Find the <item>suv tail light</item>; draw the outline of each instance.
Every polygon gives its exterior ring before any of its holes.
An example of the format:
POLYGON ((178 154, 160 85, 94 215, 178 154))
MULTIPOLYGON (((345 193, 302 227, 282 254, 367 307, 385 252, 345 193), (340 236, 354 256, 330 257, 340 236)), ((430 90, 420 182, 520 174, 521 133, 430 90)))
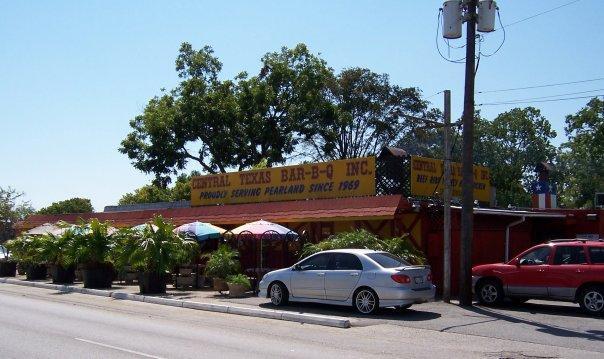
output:
POLYGON ((403 284, 409 284, 411 281, 410 277, 406 275, 402 274, 393 274, 395 275, 391 275, 391 277, 395 282, 403 284))
POLYGON ((427 276, 426 280, 429 282, 432 282, 432 276, 431 271, 427 276))

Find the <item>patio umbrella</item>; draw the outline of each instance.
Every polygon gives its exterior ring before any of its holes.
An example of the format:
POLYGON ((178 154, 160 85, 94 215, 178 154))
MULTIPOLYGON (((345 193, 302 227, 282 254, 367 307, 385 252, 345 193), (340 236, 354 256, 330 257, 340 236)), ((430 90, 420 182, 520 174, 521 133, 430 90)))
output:
POLYGON ((270 222, 262 220, 258 220, 260 221, 251 222, 235 228, 236 229, 231 230, 232 234, 238 235, 243 232, 248 232, 253 234, 257 236, 260 236, 268 232, 276 233, 284 236, 295 232, 288 228, 275 223, 270 222))
POLYGON ((271 235, 276 234, 280 236, 278 237, 284 239, 288 236, 294 235, 295 237, 299 236, 295 232, 288 228, 275 223, 270 222, 262 220, 251 222, 235 228, 230 232, 237 236, 241 234, 250 233, 255 237, 260 238, 260 267, 261 269, 263 264, 262 251, 263 250, 262 241, 264 235, 271 235))
MULTIPOLYGON (((63 228, 63 232, 62 233, 68 229, 75 229, 77 234, 87 234, 91 232, 91 229, 90 224, 86 224, 78 227, 74 225, 70 226, 72 227, 63 228)), ((110 236, 117 232, 119 230, 116 228, 108 225, 107 230, 107 234, 110 236)))
POLYGON ((137 231, 142 231, 150 224, 152 228, 154 232, 155 231, 159 228, 156 225, 147 223, 142 223, 144 224, 141 224, 131 227, 132 230, 137 231))
POLYGON ((59 234, 59 233, 62 229, 62 228, 55 224, 49 223, 45 223, 41 225, 33 228, 25 232, 27 234, 32 235, 36 235, 55 234, 59 234))
POLYGON ((222 228, 213 225, 209 223, 195 221, 195 222, 184 224, 178 227, 174 230, 176 233, 180 233, 188 236, 193 237, 200 242, 205 240, 214 238, 218 238, 222 236, 226 230, 222 228))

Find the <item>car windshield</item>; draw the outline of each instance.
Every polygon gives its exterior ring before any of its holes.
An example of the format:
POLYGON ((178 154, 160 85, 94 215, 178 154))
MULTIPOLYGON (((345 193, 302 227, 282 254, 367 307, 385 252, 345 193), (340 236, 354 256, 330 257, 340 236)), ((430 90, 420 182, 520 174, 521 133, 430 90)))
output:
POLYGON ((400 258, 389 253, 383 252, 377 253, 371 253, 367 254, 367 256, 384 268, 395 268, 403 266, 409 266, 410 264, 404 260, 400 258))

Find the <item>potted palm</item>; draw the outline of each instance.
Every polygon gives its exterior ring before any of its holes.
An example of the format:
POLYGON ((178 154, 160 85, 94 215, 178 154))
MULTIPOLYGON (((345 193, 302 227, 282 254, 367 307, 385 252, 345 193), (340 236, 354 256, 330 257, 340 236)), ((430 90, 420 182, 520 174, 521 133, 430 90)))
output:
POLYGON ((75 236, 74 230, 70 228, 60 235, 49 234, 45 235, 40 238, 40 249, 39 249, 41 257, 44 258, 48 266, 53 283, 73 284, 75 277, 75 266, 70 257, 66 255, 68 247, 75 236))
POLYGON ((131 246, 126 250, 131 265, 139 271, 139 286, 141 294, 148 294, 165 293, 166 289, 166 278, 170 269, 180 264, 189 263, 195 254, 195 251, 198 247, 197 243, 174 232, 174 227, 170 222, 166 221, 160 216, 156 216, 153 220, 153 225, 149 224, 141 231, 132 232, 133 240, 130 242, 131 246))
POLYGON ((10 258, 10 254, 8 250, 4 245, 0 245, 0 277, 16 277, 16 262, 10 258))
POLYGON ((121 228, 112 235, 114 242, 114 246, 110 252, 111 260, 117 273, 119 278, 127 284, 131 283, 135 280, 138 280, 138 273, 135 272, 130 263, 130 256, 132 251, 135 246, 137 231, 130 228, 121 228))
POLYGON ((24 235, 8 241, 4 244, 11 254, 11 258, 17 262, 19 266, 19 271, 23 270, 25 272, 27 280, 36 280, 45 279, 47 274, 47 269, 40 251, 42 238, 39 236, 34 236, 24 235))
POLYGON ((92 219, 88 224, 82 225, 74 226, 72 230, 73 237, 69 242, 65 254, 67 262, 78 264, 81 267, 82 275, 85 288, 110 288, 115 275, 112 263, 110 257, 110 252, 113 245, 113 241, 109 233, 109 225, 105 222, 101 222, 97 219, 92 219))
POLYGON ((226 280, 228 287, 230 297, 241 297, 251 288, 251 284, 248 278, 243 274, 232 275, 228 276, 226 280))
POLYGON ((205 270, 206 276, 213 278, 213 289, 220 292, 227 291, 229 288, 225 280, 229 275, 233 275, 238 273, 240 269, 240 264, 237 259, 238 253, 225 244, 221 244, 217 250, 206 255, 205 255, 208 259, 205 270))

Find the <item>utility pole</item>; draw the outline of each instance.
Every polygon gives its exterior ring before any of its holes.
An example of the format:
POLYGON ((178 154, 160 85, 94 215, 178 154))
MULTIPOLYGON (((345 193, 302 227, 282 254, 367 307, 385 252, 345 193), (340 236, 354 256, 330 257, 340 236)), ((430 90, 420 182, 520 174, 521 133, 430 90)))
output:
POLYGON ((472 265, 471 256, 473 229, 473 212, 474 204, 473 193, 474 189, 473 166, 474 108, 475 53, 476 21, 476 0, 467 0, 466 38, 465 81, 463 123, 462 136, 463 140, 462 151, 462 200, 461 223, 460 254, 459 295, 459 305, 464 306, 472 306, 471 270, 472 265))
POLYGON ((451 296, 451 154, 451 95, 450 90, 444 90, 444 124, 443 128, 444 136, 444 180, 443 203, 444 220, 443 229, 443 301, 449 304, 451 296))

